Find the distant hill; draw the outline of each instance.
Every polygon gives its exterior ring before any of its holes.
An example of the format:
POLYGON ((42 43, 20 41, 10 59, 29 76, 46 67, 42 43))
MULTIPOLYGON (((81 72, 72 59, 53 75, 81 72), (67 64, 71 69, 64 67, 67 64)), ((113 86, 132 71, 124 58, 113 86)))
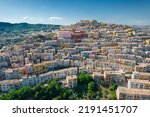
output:
POLYGON ((4 46, 10 45, 11 44, 15 44, 16 42, 23 41, 24 39, 23 37, 27 34, 32 34, 30 33, 42 31, 47 32, 57 29, 61 28, 60 27, 60 25, 44 24, 36 24, 20 23, 13 23, 15 24, 4 22, 0 22, 0 49, 4 46))
POLYGON ((37 31, 50 31, 54 29, 59 29, 60 25, 44 24, 36 24, 20 23, 13 23, 15 24, 4 22, 0 22, 0 37, 6 37, 4 36, 8 37, 9 35, 12 36, 17 36, 21 34, 27 34, 37 31))
POLYGON ((138 30, 145 32, 149 35, 150 35, 150 25, 143 26, 139 26, 135 25, 133 27, 138 30))

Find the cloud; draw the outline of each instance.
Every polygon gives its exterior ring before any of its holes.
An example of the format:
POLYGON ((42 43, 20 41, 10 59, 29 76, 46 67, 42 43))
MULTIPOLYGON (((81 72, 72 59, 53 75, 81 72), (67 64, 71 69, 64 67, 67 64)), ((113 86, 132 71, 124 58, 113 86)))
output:
POLYGON ((34 18, 28 17, 23 17, 23 20, 32 20, 34 18))
POLYGON ((60 21, 64 19, 61 17, 50 17, 49 20, 52 21, 60 21))

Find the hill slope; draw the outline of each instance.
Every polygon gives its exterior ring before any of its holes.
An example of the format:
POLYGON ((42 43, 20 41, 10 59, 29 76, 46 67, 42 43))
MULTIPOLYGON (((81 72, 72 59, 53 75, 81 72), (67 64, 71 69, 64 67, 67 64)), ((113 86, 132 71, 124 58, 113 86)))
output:
POLYGON ((12 24, 10 23, 0 22, 0 38, 3 38, 11 36, 16 36, 24 34, 28 34, 36 31, 50 31, 54 29, 58 29, 60 27, 59 25, 45 24, 34 24, 22 23, 18 23, 12 24))

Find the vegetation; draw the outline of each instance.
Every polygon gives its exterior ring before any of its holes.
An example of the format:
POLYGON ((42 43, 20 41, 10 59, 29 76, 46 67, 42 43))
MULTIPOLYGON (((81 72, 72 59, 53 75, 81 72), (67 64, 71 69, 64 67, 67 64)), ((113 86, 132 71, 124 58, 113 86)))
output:
POLYGON ((100 88, 101 87, 102 94, 103 94, 101 99, 112 100, 116 100, 117 99, 116 94, 116 90, 118 86, 116 82, 112 82, 109 84, 107 84, 103 79, 101 82, 100 88))
POLYGON ((45 24, 35 24, 21 23, 17 23, 13 24, 9 23, 0 22, 0 36, 3 36, 8 35, 6 36, 13 35, 28 34, 29 34, 36 31, 38 32, 41 31, 50 31, 54 29, 59 29, 60 26, 59 25, 45 24))
POLYGON ((49 81, 47 86, 39 84, 37 86, 33 87, 22 87, 21 89, 17 90, 13 90, 6 94, 0 94, 0 99, 5 100, 31 100, 29 99, 38 100, 78 100, 82 99, 86 100, 90 100, 109 99, 116 99, 115 91, 117 87, 117 84, 114 82, 111 83, 110 86, 105 85, 105 81, 100 82, 103 84, 98 85, 98 84, 94 82, 93 77, 86 73, 81 73, 78 77, 78 85, 74 88, 63 88, 61 82, 58 81, 60 80, 56 78, 49 81))
POLYGON ((38 32, 43 31, 48 32, 54 29, 59 29, 60 27, 59 25, 43 24, 34 24, 22 23, 18 23, 12 24, 10 23, 0 22, 0 49, 4 46, 10 45, 10 44, 12 45, 16 43, 24 40, 24 36, 27 34, 30 34, 34 32, 38 32))

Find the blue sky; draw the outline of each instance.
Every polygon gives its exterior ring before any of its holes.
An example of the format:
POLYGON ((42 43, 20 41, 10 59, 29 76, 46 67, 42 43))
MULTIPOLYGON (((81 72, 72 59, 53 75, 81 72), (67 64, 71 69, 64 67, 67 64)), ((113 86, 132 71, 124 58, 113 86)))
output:
POLYGON ((149 24, 150 26, 150 0, 0 0, 0 22, 13 22, 11 23, 20 22, 36 23, 53 24, 61 24, 66 25, 70 24, 75 23, 82 19, 93 19, 97 20, 101 22, 105 22, 122 24, 137 25, 145 25, 149 24))

